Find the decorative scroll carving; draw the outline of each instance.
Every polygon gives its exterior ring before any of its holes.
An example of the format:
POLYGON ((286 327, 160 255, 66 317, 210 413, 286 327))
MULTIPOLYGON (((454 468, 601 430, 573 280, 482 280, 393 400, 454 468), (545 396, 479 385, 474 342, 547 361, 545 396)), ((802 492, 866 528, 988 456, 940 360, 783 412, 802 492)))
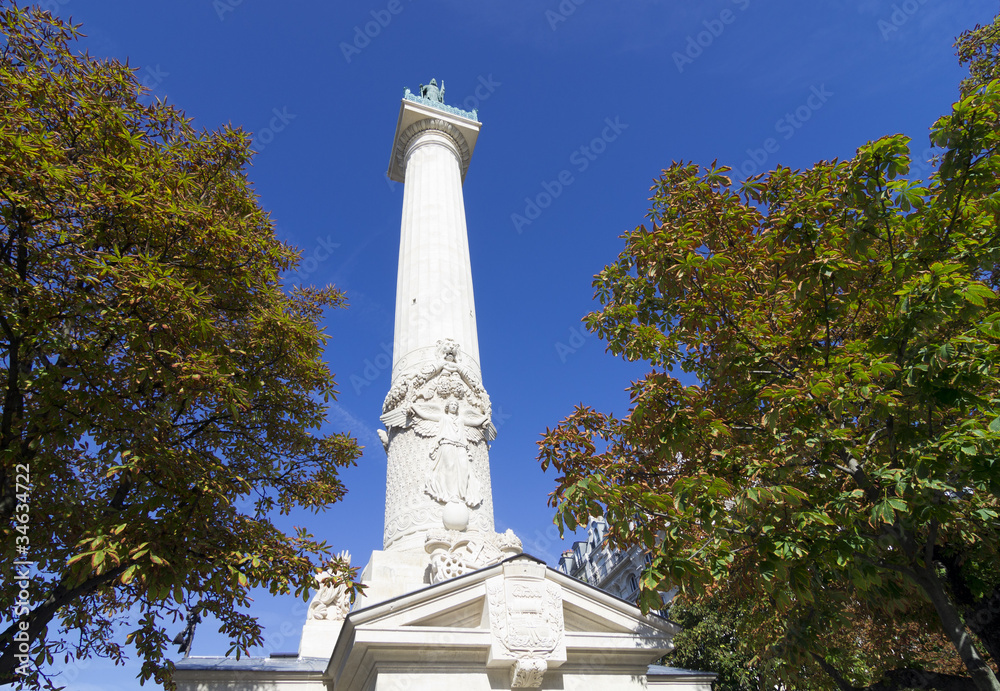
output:
MULTIPOLYGON (((341 621, 345 619, 350 609, 350 597, 348 591, 347 583, 335 578, 332 572, 328 570, 324 570, 316 575, 317 592, 310 604, 307 613, 307 621, 314 620, 341 621)), ((350 552, 342 551, 336 557, 349 565, 350 561, 350 552)))
POLYGON ((542 658, 520 658, 516 660, 514 665, 511 669, 511 688, 540 688, 543 680, 544 675, 547 670, 547 662, 542 658))
MULTIPOLYGON (((452 339, 443 339, 437 343, 437 357, 434 363, 429 363, 417 372, 400 376, 393 384, 386 398, 381 419, 389 430, 412 428, 418 436, 433 440, 429 455, 433 464, 424 484, 425 493, 441 504, 458 501, 473 509, 483 503, 484 489, 472 467, 474 461, 473 446, 483 444, 495 438, 496 430, 491 421, 491 402, 477 376, 461 364, 461 347, 452 339)), ((381 434, 385 444, 389 437, 381 434)))
POLYGON ((425 541, 425 549, 430 555, 430 583, 435 584, 460 576, 500 562, 504 559, 522 553, 522 544, 509 528, 504 534, 490 533, 482 534, 452 531, 436 531, 429 534, 425 541))

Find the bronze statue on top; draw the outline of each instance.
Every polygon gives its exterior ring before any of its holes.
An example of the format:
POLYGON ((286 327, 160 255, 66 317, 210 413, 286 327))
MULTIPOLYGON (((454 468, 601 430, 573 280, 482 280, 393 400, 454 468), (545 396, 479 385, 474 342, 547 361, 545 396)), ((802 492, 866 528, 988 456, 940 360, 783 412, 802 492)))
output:
POLYGON ((440 88, 437 85, 436 80, 432 78, 429 85, 420 85, 420 93, 421 97, 425 98, 438 103, 444 103, 444 95, 445 91, 444 82, 442 81, 440 88))

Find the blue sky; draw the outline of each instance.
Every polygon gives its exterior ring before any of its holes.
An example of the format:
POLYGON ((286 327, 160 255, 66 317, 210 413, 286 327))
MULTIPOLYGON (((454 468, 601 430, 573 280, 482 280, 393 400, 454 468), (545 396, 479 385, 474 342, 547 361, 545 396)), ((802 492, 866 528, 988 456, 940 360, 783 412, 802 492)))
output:
MULTIPOLYGON (((176 104, 205 129, 231 122, 255 133, 258 155, 249 174, 281 237, 304 250, 299 280, 335 284, 346 291, 351 307, 327 315, 328 356, 342 393, 330 413, 329 430, 351 430, 367 448, 359 466, 343 474, 351 493, 322 515, 294 515, 287 525, 304 525, 362 563, 381 545, 386 457, 375 434, 382 401, 388 388, 402 186, 385 178, 401 93, 434 77, 445 82, 448 104, 478 108, 483 125, 465 185, 484 383, 491 396, 499 435, 491 450, 497 528, 515 530, 528 552, 553 564, 562 550, 546 502, 555 480, 538 469, 535 441, 582 402, 621 413, 628 407, 624 388, 643 368, 613 359, 581 326, 580 319, 593 308, 591 277, 618 254, 621 233, 643 222, 652 179, 675 159, 732 165, 738 178, 779 165, 806 167, 818 160, 849 157, 865 141, 901 131, 913 137, 916 157, 927 148, 927 128, 953 102, 962 73, 954 57, 953 40, 963 29, 989 21, 1000 8, 996 2, 947 0, 778 2, 747 0, 599 2, 595 0, 365 0, 358 2, 219 0, 47 0, 43 5, 82 24, 91 54, 127 59, 154 94, 176 104)), ((272 651, 295 651, 306 606, 264 594, 255 601, 272 651)), ((124 668, 94 661, 65 672, 70 689, 136 689, 137 663, 124 668)), ((209 622, 199 627, 193 648, 196 655, 222 655, 228 647, 209 622)))

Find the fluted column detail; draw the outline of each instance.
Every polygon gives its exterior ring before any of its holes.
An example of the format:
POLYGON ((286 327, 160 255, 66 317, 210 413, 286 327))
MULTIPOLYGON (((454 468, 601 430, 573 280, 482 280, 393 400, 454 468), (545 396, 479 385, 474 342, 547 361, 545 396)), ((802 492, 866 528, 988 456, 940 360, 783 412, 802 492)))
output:
POLYGON ((462 159, 459 145, 452 136, 441 130, 429 129, 420 132, 410 140, 405 152, 405 180, 397 287, 393 360, 393 380, 403 372, 433 361, 438 341, 449 338, 460 344, 465 363, 481 378, 475 309, 462 184, 462 159))

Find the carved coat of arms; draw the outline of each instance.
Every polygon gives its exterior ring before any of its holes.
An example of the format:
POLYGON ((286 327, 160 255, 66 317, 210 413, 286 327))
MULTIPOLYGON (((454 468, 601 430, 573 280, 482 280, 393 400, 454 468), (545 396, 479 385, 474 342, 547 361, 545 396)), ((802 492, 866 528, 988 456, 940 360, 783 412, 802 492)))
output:
POLYGON ((491 652, 491 664, 495 666, 504 661, 510 661, 512 688, 539 687, 545 672, 551 662, 559 664, 566 660, 565 635, 561 589, 558 585, 542 578, 506 575, 486 584, 491 630, 494 641, 491 652))

